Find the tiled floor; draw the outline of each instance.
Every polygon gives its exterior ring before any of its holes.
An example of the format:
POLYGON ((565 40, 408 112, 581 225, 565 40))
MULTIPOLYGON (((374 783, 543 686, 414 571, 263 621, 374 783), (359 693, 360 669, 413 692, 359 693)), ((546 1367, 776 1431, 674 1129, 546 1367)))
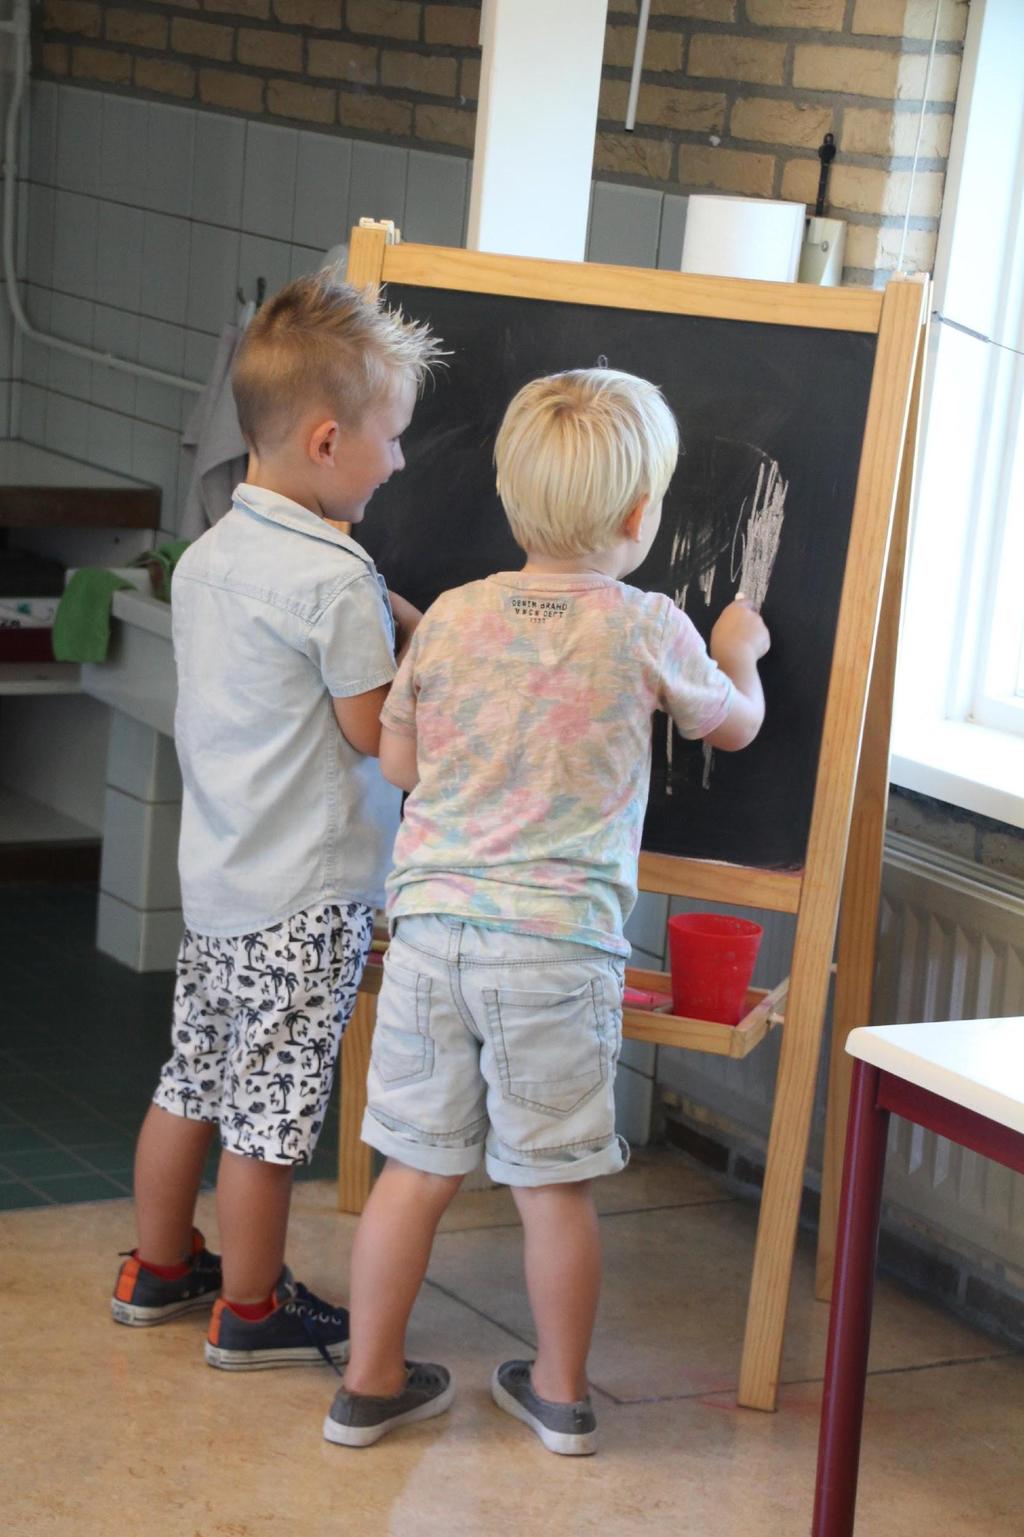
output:
MULTIPOLYGON (((812 1297, 813 1254, 800 1243, 778 1414, 737 1410, 734 1395, 756 1215, 672 1152, 639 1156, 628 1171, 598 1187, 608 1276, 590 1369, 603 1446, 596 1459, 559 1460, 491 1404, 486 1386, 495 1361, 530 1351, 531 1328, 521 1288, 518 1230, 506 1191, 461 1195, 446 1219, 413 1324, 411 1351, 451 1365, 459 1388, 453 1412, 358 1453, 327 1445, 319 1428, 336 1379, 318 1366, 236 1376, 209 1370, 202 1360, 205 1314, 150 1330, 117 1328, 106 1310, 118 1250, 131 1242, 131 1211, 126 1201, 0 1215, 4 1267, 0 1357, 4 1363, 6 1415, 3 1530, 12 1537, 104 1537, 116 1530, 156 1537, 650 1537, 800 1537, 809 1527, 827 1313, 812 1297)), ((994 1341, 882 1281, 872 1348, 857 1537, 1011 1537, 1021 1531, 1024 1362, 994 1341)), ((297 1191, 289 1256, 297 1272, 318 1292, 343 1297, 354 1219, 338 1215, 329 1181, 311 1181, 297 1191)), ((215 1243, 212 1199, 204 1195, 200 1220, 215 1243)))
MULTIPOLYGON (((130 1192, 134 1140, 169 1047, 172 973, 138 975, 94 949, 96 889, 88 886, 0 885, 0 1210, 121 1197, 130 1192)), ((337 1154, 337 1099, 335 1095, 314 1161, 302 1177, 323 1177, 333 1172, 337 1154)), ((207 1173, 216 1171, 214 1154, 207 1173)))

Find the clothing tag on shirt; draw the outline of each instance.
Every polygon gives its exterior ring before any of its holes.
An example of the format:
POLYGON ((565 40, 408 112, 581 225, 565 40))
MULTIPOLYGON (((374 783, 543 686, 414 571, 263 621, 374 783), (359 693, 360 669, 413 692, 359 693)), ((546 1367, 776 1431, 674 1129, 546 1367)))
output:
POLYGON ((565 617, 571 605, 571 599, 566 596, 554 596, 546 597, 521 594, 514 594, 507 601, 513 615, 531 625, 542 625, 565 617))

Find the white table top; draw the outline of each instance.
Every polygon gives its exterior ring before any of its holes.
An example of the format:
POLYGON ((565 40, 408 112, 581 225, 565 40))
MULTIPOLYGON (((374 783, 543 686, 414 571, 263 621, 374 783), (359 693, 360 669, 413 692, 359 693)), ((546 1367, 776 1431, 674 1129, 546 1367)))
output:
POLYGON ((1016 1131, 1024 1133, 1024 1016, 990 1019, 868 1027, 852 1030, 845 1047, 851 1055, 1016 1131))

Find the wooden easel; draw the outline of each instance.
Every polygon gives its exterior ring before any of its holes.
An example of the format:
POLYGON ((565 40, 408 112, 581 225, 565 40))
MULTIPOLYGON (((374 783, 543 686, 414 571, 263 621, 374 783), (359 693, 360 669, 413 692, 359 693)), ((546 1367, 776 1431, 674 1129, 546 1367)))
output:
MULTIPOLYGON (((768 1411, 775 1407, 805 1162, 848 837, 855 796, 861 809, 852 850, 840 949, 844 1030, 868 1019, 863 1000, 873 977, 877 883, 881 867, 889 717, 902 559, 886 581, 887 560, 898 500, 897 546, 902 553, 916 425, 911 406, 927 308, 928 280, 895 281, 883 292, 760 283, 495 256, 458 250, 390 243, 384 227, 353 231, 348 280, 362 288, 391 283, 635 309, 640 284, 644 310, 875 334, 877 342, 804 868, 792 873, 646 853, 640 857, 639 886, 644 890, 796 914, 791 976, 769 991, 751 990, 746 1018, 736 1027, 626 1009, 622 1033, 632 1039, 737 1057, 747 1056, 785 1012, 738 1390, 739 1404, 768 1411), (872 670, 885 583, 884 649, 872 670), (870 687, 868 753, 860 757, 870 687)), ((371 1183, 371 1151, 358 1141, 380 971, 370 967, 343 1045, 339 1209, 361 1211, 371 1183)), ((831 1287, 838 1103, 830 1117, 818 1286, 831 1287)), ((665 986, 661 973, 630 972, 636 986, 665 986)))

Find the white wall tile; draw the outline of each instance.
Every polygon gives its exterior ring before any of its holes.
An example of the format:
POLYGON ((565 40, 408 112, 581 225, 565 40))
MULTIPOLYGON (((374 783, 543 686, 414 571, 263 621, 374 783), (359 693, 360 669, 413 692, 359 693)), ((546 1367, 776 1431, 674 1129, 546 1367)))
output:
POLYGON ((368 141, 354 141, 353 145, 349 203, 345 227, 347 232, 363 217, 392 220, 400 227, 404 226, 409 151, 394 146, 375 144, 368 141))
POLYGON ((148 145, 148 117, 149 103, 125 97, 103 94, 102 145, 99 179, 99 192, 101 196, 136 207, 145 206, 148 145))
MULTIPOLYGON (((204 383, 210 374, 216 355, 218 338, 205 332, 188 330, 185 337, 184 372, 185 377, 204 383)), ((188 412, 190 413, 197 397, 189 395, 188 400, 188 412)))
POLYGON ((130 475, 132 459, 132 422, 129 417, 92 404, 89 411, 89 443, 88 456, 89 462, 118 473, 130 475))
POLYGON ((46 286, 52 285, 56 194, 53 188, 33 185, 29 189, 27 229, 28 252, 26 270, 27 281, 46 286))
MULTIPOLYGON (((139 317, 112 307, 96 305, 94 316, 93 345, 96 350, 130 361, 138 361, 139 317)), ((96 363, 93 367, 91 400, 95 403, 128 416, 134 415, 136 400, 136 379, 133 375, 96 363)))
MULTIPOLYGON (((54 336, 91 348, 94 328, 93 307, 90 302, 60 293, 52 295, 50 328, 54 336)), ((93 366, 90 361, 55 349, 51 353, 49 368, 49 386, 84 401, 90 400, 93 366)))
POLYGON ((319 248, 321 252, 348 238, 346 219, 349 197, 352 151, 351 142, 336 136, 304 131, 299 134, 292 241, 305 246, 319 248))
POLYGON ((588 261, 644 267, 652 267, 656 265, 661 221, 662 194, 652 189, 598 182, 594 184, 590 233, 587 252, 588 261))
POLYGON ((47 396, 45 390, 24 382, 17 388, 15 408, 17 416, 17 436, 27 442, 40 445, 45 441, 46 408, 47 396))
MULTIPOLYGON (((52 352, 49 347, 25 339, 20 343, 21 370, 23 378, 29 383, 44 388, 48 385, 52 352)), ((48 334, 51 328, 52 291, 25 285, 22 291, 22 297, 27 317, 33 328, 48 334)))
POLYGON ((461 246, 466 213, 467 187, 467 163, 463 158, 421 151, 410 151, 408 159, 408 177, 404 221, 402 225, 403 237, 411 241, 448 246, 461 246))
POLYGON ((45 446, 70 457, 86 461, 88 457, 89 423, 89 407, 86 402, 71 399, 51 389, 47 397, 44 436, 45 446))
POLYGON ((55 180, 58 106, 59 98, 58 88, 51 82, 32 79, 29 86, 29 108, 25 115, 29 125, 29 150, 28 173, 32 181, 52 186, 55 180))
POLYGON ((53 261, 53 286, 66 293, 89 299, 95 298, 99 203, 95 198, 68 191, 58 191, 56 196, 53 261))
POLYGON ((319 248, 312 248, 300 245, 293 245, 291 249, 291 263, 289 276, 290 280, 316 272, 321 269, 325 252, 319 248))
POLYGON ((668 898, 658 893, 640 892, 635 906, 625 926, 625 936, 635 946, 659 958, 664 953, 666 927, 668 912, 668 898))
POLYGON ((291 264, 291 246, 283 242, 247 234, 243 234, 240 241, 237 285, 247 300, 256 298, 257 279, 264 278, 266 285, 264 297, 270 297, 290 280, 291 264))
POLYGON ((144 230, 141 299, 141 310, 144 315, 178 324, 185 323, 189 276, 190 226, 185 219, 149 212, 144 215, 144 230))
POLYGON ((682 247, 688 201, 687 197, 665 194, 663 203, 657 267, 664 269, 679 271, 681 266, 682 247))
MULTIPOLYGON (((179 376, 183 374, 185 333, 182 327, 144 317, 140 320, 138 361, 147 366, 179 376)), ((179 399, 182 392, 172 386, 141 378, 137 382, 136 416, 144 420, 177 429, 179 422, 179 399)))
POLYGON ((176 527, 178 520, 178 478, 180 447, 180 436, 178 432, 161 426, 136 420, 133 425, 132 456, 132 475, 161 488, 161 526, 176 527))
POLYGON ((186 316, 188 327, 218 335, 223 326, 233 321, 238 310, 237 296, 240 238, 238 232, 203 223, 193 223, 191 229, 190 278, 186 316))
POLYGON ((140 305, 144 231, 144 214, 137 209, 118 203, 103 200, 98 203, 95 297, 101 302, 128 311, 137 311, 140 305))
POLYGON ((58 186, 87 195, 98 192, 101 148, 103 95, 99 92, 87 91, 72 87, 62 87, 57 128, 56 179, 58 186))
POLYGON ((298 141, 298 131, 250 121, 247 126, 242 216, 242 226, 245 231, 282 240, 290 240, 293 220, 298 141))
POLYGON ((191 213, 194 219, 236 230, 241 224, 246 128, 245 121, 201 111, 196 113, 196 131, 191 213))
POLYGON ((145 206, 155 210, 186 217, 191 213, 196 114, 193 110, 163 103, 148 103, 148 127, 145 206))

